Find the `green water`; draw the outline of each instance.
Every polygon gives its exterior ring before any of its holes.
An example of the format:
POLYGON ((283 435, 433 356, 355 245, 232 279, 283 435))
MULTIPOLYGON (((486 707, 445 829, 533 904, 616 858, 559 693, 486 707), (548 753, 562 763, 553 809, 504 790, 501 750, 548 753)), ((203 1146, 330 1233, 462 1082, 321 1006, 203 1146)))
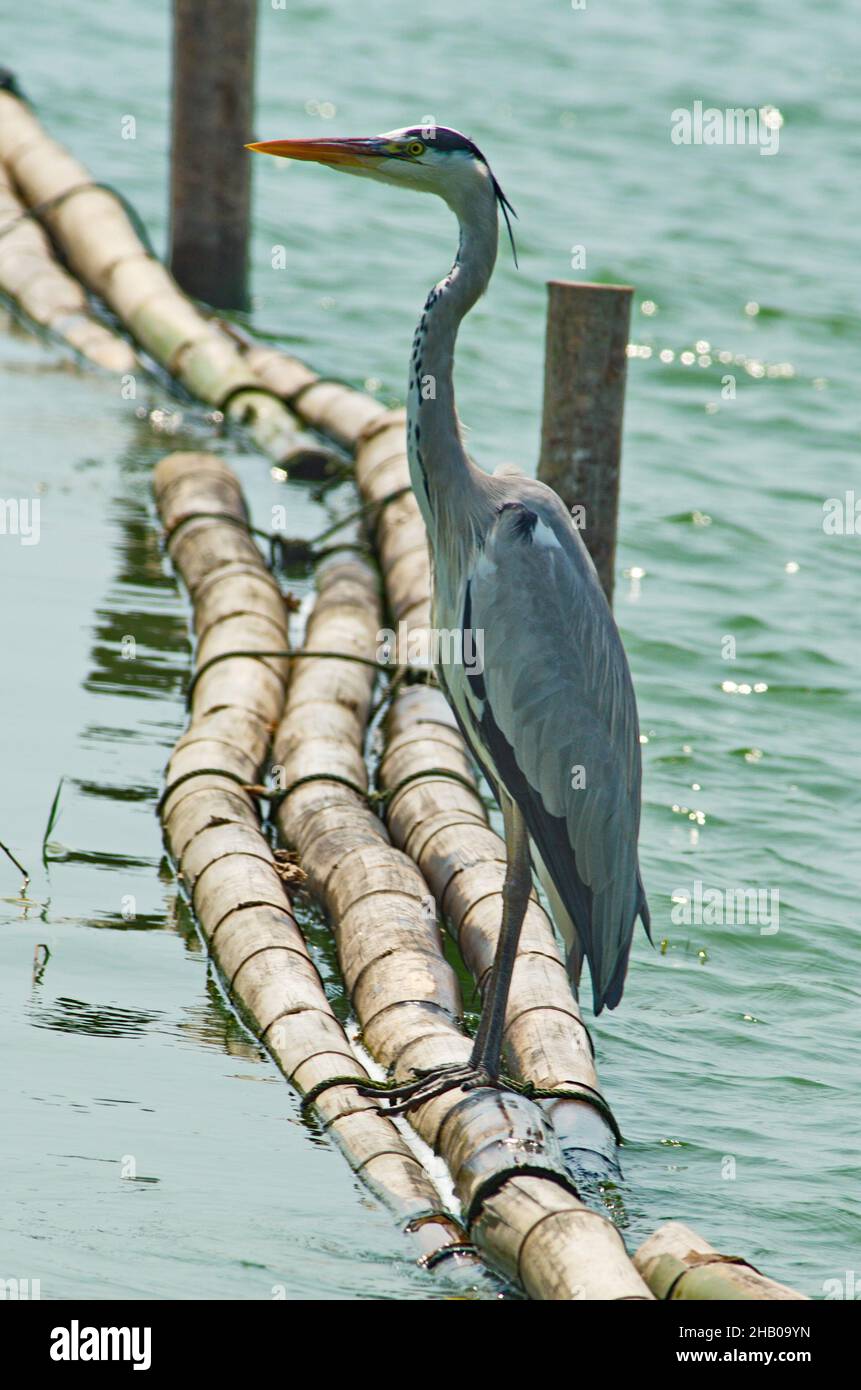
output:
MULTIPOLYGON (((664 1219, 679 1218, 812 1296, 859 1265, 858 719, 861 670, 857 613, 861 536, 823 532, 823 502, 857 485, 858 221, 859 77, 848 56, 851 5, 623 3, 401 6, 261 5, 258 135, 377 132, 430 116, 477 139, 518 211, 519 272, 504 249, 491 292, 463 329, 458 403, 479 461, 534 467, 541 393, 544 280, 570 276, 572 247, 585 247, 584 276, 636 285, 627 403, 617 611, 635 677, 645 735, 642 852, 658 950, 638 932, 623 1006, 596 1025, 599 1072, 626 1135, 622 1221, 631 1248, 664 1219), (698 101, 717 107, 774 105, 783 113, 779 150, 673 145, 669 113, 698 101), (779 894, 779 929, 673 922, 671 899, 700 881, 707 890, 751 886, 779 894)), ((186 603, 159 552, 149 488, 151 465, 166 450, 210 439, 202 412, 169 438, 138 418, 113 381, 75 368, 58 348, 2 333, 3 496, 41 498, 41 543, 0 536, 4 686, 2 838, 34 875, 25 905, 14 866, 0 859, 0 1019, 3 1198, 0 1202, 0 1277, 40 1278, 43 1296, 268 1298, 278 1284, 292 1297, 445 1298, 446 1279, 417 1270, 404 1240, 328 1143, 301 1125, 294 1095, 227 1008, 165 864, 154 808, 166 755, 184 723, 182 692, 190 658, 186 603), (49 874, 40 865, 44 826, 59 778, 65 778, 49 874), (136 638, 136 661, 121 660, 125 636, 136 638), (33 978, 37 942, 52 954, 33 978)), ((277 335, 322 371, 402 397, 411 330, 426 288, 448 267, 455 232, 443 205, 319 170, 257 162, 253 325, 277 335), (274 245, 286 247, 286 271, 270 269, 274 245)), ((165 245, 169 7, 71 2, 4 20, 4 56, 50 128, 138 206, 159 249, 165 245), (136 140, 120 138, 125 115, 135 115, 136 140)), ((262 458, 230 451, 261 524, 286 499, 298 533, 320 530, 327 514, 301 484, 277 485, 262 458)))

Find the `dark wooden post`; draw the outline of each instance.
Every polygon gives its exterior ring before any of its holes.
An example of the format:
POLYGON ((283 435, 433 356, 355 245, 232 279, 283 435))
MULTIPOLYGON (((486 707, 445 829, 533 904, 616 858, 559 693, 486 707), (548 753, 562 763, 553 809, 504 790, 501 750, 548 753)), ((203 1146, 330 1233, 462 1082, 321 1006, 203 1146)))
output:
POLYGON ((583 507, 582 537, 595 564, 608 600, 612 603, 621 456, 621 442, 632 287, 553 281, 548 283, 548 306, 541 452, 538 476, 558 493, 568 508, 583 507))
POLYGON ((175 279, 188 294, 219 308, 247 308, 247 259, 252 159, 243 145, 253 139, 254 69, 257 0, 174 0, 170 264, 175 279))

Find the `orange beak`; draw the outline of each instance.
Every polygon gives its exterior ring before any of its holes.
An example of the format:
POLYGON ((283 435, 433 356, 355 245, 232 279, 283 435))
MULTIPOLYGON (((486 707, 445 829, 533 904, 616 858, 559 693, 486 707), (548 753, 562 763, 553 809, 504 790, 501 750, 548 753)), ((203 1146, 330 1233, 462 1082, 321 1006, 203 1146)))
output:
POLYGON ((311 161, 333 166, 361 166, 368 157, 382 157, 385 153, 383 142, 377 139, 333 139, 319 138, 315 139, 275 140, 246 144, 248 150, 295 160, 311 161))

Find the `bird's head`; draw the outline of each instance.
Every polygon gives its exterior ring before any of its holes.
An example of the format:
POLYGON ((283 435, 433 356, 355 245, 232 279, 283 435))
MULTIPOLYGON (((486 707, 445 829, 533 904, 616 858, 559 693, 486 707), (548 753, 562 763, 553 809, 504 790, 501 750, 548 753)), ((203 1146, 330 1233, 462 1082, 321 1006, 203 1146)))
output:
POLYGON ((502 209, 514 248, 509 213, 515 214, 482 153, 468 137, 454 130, 433 124, 401 129, 370 138, 324 138, 272 140, 248 144, 247 149, 279 157, 320 163, 336 170, 419 191, 435 193, 446 201, 458 217, 477 201, 497 202, 502 209))

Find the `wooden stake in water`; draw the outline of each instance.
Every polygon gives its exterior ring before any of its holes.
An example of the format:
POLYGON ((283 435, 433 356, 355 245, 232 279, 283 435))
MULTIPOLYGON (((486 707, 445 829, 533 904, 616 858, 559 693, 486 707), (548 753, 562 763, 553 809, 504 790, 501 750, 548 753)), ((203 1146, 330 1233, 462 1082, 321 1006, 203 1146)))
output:
POLYGON ((608 600, 612 602, 620 473, 622 425, 632 288, 628 286, 549 281, 541 455, 537 476, 557 492, 581 526, 581 534, 595 564, 608 600))
POLYGON ((256 0, 174 0, 170 269, 186 293, 219 308, 247 308, 247 254, 251 185, 251 162, 243 145, 253 138, 256 0))

